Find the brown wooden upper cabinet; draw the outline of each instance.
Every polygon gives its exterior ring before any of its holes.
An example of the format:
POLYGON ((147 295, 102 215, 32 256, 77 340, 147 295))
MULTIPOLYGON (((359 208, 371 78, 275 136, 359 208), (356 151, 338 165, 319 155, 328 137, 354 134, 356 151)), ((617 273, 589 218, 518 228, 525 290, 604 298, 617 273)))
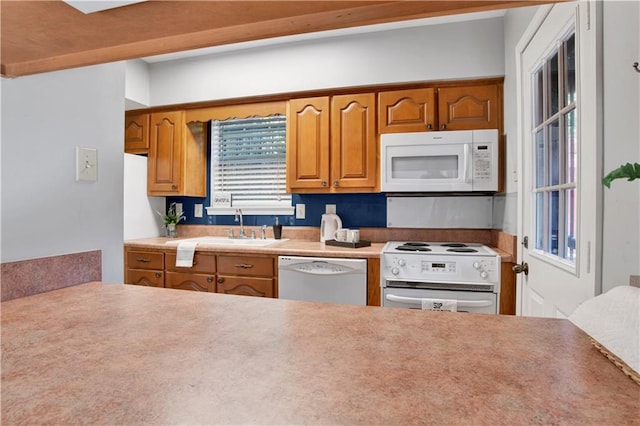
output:
POLYGON ((412 132, 442 130, 502 129, 501 116, 502 112, 501 101, 502 90, 500 84, 453 85, 444 87, 435 87, 378 92, 378 109, 379 133, 412 132))
POLYGON ((375 93, 364 93, 363 94, 328 96, 292 100, 288 103, 287 114, 287 191, 294 193, 324 193, 375 192, 378 186, 375 93))
POLYGON ((435 88, 421 88, 419 89, 410 89, 379 92, 378 97, 378 111, 379 133, 416 132, 433 130, 437 129, 435 97, 435 88))
POLYGON ((499 86, 495 84, 489 85, 467 86, 438 88, 438 112, 439 130, 461 130, 484 129, 501 129, 501 91, 499 86))
POLYGON ((148 154, 149 146, 149 126, 150 114, 146 113, 141 114, 125 114, 125 152, 132 154, 148 154))
POLYGON ((202 197, 206 196, 206 137, 205 124, 200 122, 186 124, 184 111, 155 112, 150 115, 150 142, 148 160, 148 196, 193 196, 202 197))

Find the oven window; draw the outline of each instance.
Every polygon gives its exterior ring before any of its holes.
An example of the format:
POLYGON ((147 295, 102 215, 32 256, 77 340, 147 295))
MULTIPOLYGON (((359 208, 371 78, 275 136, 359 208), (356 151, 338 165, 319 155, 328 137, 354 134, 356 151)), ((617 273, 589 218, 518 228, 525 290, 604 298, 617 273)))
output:
POLYGON ((457 155, 441 155, 439 156, 431 155, 429 156, 403 157, 392 157, 392 167, 391 174, 393 179, 411 179, 418 180, 441 179, 458 179, 458 165, 459 159, 457 155))

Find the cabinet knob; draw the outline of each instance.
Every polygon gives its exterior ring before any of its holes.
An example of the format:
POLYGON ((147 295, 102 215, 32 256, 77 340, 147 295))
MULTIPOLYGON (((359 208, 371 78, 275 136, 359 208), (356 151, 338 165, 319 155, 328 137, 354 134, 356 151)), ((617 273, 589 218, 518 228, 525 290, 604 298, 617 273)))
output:
POLYGON ((327 186, 327 182, 326 181, 322 181, 321 184, 324 188, 325 187, 327 186))
POLYGON ((339 180, 338 182, 337 180, 333 182, 334 187, 338 187, 339 185, 339 180))
POLYGON ((433 126, 430 122, 427 126, 427 129, 431 130, 432 128, 433 130, 433 126))
POLYGON ((218 278, 217 279, 217 283, 222 283, 224 282, 224 278, 220 277, 218 278))
POLYGON ((446 130, 447 127, 446 124, 442 124, 441 126, 441 130, 446 130))
POLYGON ((206 281, 209 283, 213 282, 213 277, 210 276, 206 278, 206 281))
POLYGON ((172 190, 177 190, 178 189, 177 185, 173 185, 171 186, 172 190))
POLYGON ((155 277, 157 278, 161 278, 162 274, 161 272, 155 272, 155 277))

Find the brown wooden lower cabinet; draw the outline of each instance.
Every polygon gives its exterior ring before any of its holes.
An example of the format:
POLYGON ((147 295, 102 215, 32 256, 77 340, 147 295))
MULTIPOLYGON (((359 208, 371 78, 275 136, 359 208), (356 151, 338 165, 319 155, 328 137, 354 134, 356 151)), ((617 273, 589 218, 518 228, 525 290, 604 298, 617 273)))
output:
POLYGON ((219 275, 217 281, 216 292, 220 293, 261 297, 274 297, 274 279, 269 278, 244 277, 219 275))
POLYGON ((125 283, 129 284, 146 286, 155 287, 164 287, 164 273, 163 271, 127 269, 125 279, 125 283))
POLYGON ((210 275, 176 272, 166 272, 165 283, 165 287, 168 288, 185 290, 209 292, 216 292, 216 281, 214 273, 210 275))

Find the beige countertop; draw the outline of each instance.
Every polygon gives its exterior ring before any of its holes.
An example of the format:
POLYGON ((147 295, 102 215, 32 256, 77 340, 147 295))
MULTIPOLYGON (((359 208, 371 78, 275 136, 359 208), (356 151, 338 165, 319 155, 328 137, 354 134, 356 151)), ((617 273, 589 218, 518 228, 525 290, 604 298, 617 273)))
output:
POLYGON ((430 424, 521 425, 541 424, 615 425, 640 423, 640 388, 593 347, 587 335, 567 320, 424 311, 340 305, 248 297, 112 284, 90 283, 1 303, 2 387, 2 424, 383 424, 387 425, 430 424))
MULTIPOLYGON (((331 246, 317 241, 311 241, 295 239, 290 239, 262 247, 231 245, 227 246, 223 245, 197 245, 197 251, 207 251, 219 253, 252 253, 278 255, 291 255, 325 257, 362 258, 378 258, 385 243, 371 243, 371 246, 355 248, 331 246)), ((149 238, 130 240, 125 241, 125 247, 147 249, 174 250, 178 247, 176 244, 167 244, 167 242, 172 242, 172 239, 163 237, 158 237, 154 238, 149 238)), ((492 248, 502 257, 503 261, 511 261, 512 256, 496 248, 492 248)))
MULTIPOLYGON (((311 256, 326 257, 367 258, 378 257, 385 243, 372 243, 371 246, 358 248, 340 247, 327 245, 319 242, 293 239, 289 239, 266 246, 261 247, 232 245, 209 245, 201 244, 197 246, 197 251, 209 251, 219 253, 256 253, 261 254, 311 256)), ((177 244, 166 244, 173 241, 169 238, 159 237, 124 241, 126 246, 153 249, 174 250, 177 248, 177 244)))

